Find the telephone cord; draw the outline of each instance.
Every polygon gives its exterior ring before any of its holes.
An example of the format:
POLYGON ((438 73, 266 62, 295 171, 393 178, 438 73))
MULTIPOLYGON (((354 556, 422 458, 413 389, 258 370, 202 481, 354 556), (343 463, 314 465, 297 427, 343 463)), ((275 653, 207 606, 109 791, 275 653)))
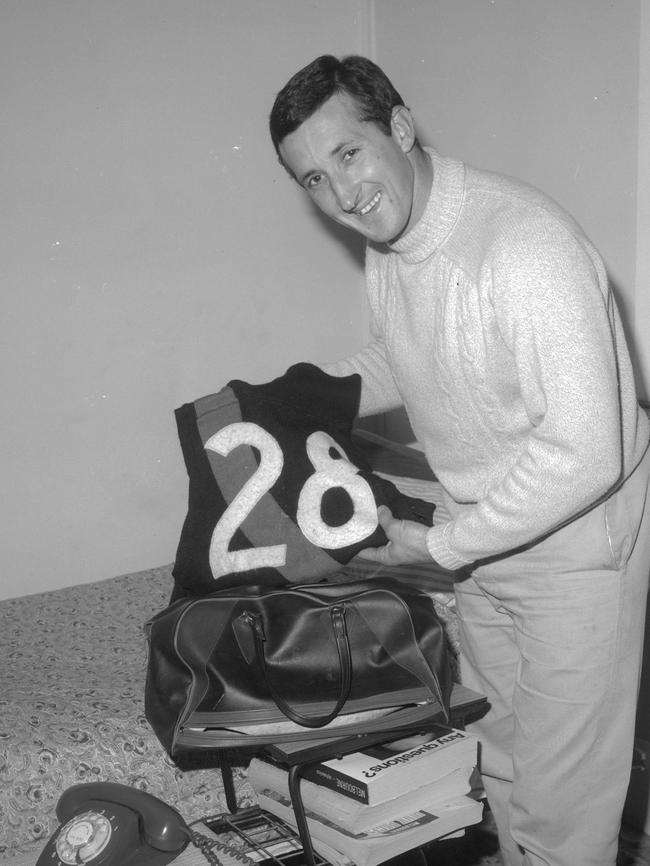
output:
POLYGON ((256 866, 255 861, 243 852, 232 846, 206 836, 196 831, 192 830, 192 842, 203 854, 208 862, 213 866, 256 866))

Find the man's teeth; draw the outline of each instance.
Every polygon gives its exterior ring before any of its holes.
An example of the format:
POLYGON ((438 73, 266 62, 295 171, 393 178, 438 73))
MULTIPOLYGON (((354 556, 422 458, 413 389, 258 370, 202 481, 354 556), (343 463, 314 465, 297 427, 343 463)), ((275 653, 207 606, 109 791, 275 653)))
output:
POLYGON ((381 193, 379 191, 371 200, 368 204, 358 211, 359 215, 365 215, 371 211, 378 203, 381 197, 381 193))

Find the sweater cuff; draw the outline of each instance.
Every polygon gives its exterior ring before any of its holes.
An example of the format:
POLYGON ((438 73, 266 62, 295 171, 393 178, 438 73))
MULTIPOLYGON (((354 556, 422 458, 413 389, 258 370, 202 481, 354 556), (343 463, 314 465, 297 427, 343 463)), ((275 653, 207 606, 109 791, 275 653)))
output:
POLYGON ((465 560, 453 553, 449 546, 448 539, 452 524, 449 522, 435 526, 427 531, 426 540, 427 548, 433 560, 443 567, 449 570, 457 570, 465 567, 472 563, 471 561, 465 560))

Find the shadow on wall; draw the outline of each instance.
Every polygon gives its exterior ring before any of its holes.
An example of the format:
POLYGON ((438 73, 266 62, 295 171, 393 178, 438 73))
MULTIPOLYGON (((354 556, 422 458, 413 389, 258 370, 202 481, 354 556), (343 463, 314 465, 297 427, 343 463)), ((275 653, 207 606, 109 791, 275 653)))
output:
POLYGON ((364 267, 365 251, 365 239, 359 234, 337 223, 331 218, 326 216, 310 199, 310 203, 318 221, 325 231, 337 240, 341 244, 344 249, 345 254, 349 255, 362 272, 364 267))
POLYGON ((626 824, 650 836, 650 636, 650 598, 647 609, 646 636, 636 724, 636 745, 633 765, 624 814, 626 824))
MULTIPOLYGON (((632 317, 628 312, 624 296, 614 281, 610 280, 610 288, 618 306, 635 374, 637 390, 637 394, 650 394, 649 388, 650 382, 645 381, 642 365, 638 356, 633 335, 633 329, 631 325, 632 317)), ((641 403, 647 411, 648 404, 641 403)))

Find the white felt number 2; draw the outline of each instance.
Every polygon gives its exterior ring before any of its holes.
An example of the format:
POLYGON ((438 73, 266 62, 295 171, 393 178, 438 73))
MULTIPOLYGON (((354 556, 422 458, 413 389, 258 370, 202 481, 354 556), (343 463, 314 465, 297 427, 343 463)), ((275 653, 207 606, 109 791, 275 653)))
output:
MULTIPOLYGON (((369 537, 378 525, 377 509, 371 487, 360 475, 339 444, 324 431, 315 431, 306 440, 306 452, 314 470, 301 489, 297 505, 297 523, 304 536, 316 546, 337 550, 369 537), (353 507, 351 516, 345 523, 335 526, 328 525, 322 518, 322 500, 326 493, 335 488, 343 488, 349 496, 353 507)), ((226 457, 236 446, 247 445, 256 448, 260 454, 258 466, 227 507, 213 531, 209 555, 210 566, 214 577, 264 567, 280 567, 286 564, 287 544, 282 544, 230 551, 232 538, 259 502, 281 475, 284 464, 284 455, 276 439, 259 425, 248 422, 236 422, 223 428, 207 440, 204 447, 226 457)))
POLYGON ((209 553, 209 561, 212 573, 215 579, 229 573, 235 573, 263 567, 279 567, 286 564, 286 544, 230 551, 229 547, 233 536, 255 506, 280 476, 284 464, 282 451, 275 438, 260 426, 249 422, 237 422, 223 428, 209 438, 205 444, 205 448, 226 456, 235 448, 241 445, 249 445, 259 450, 260 462, 254 473, 245 483, 230 503, 215 527, 212 535, 209 553))

